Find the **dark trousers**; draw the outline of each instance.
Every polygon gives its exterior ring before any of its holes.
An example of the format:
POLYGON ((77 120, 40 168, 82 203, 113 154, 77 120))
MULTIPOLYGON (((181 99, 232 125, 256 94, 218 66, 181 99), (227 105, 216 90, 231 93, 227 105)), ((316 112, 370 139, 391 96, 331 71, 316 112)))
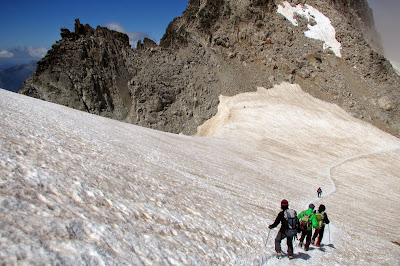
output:
POLYGON ((304 229, 306 230, 302 230, 301 238, 300 239, 300 243, 303 243, 304 239, 306 238, 305 248, 309 248, 311 241, 312 234, 312 230, 310 230, 304 229))
POLYGON ((315 239, 318 237, 317 243, 321 244, 324 233, 324 230, 325 226, 321 226, 320 229, 316 230, 315 231, 312 238, 315 242, 315 239))
POLYGON ((286 234, 280 231, 279 231, 276 237, 275 242, 275 248, 276 252, 281 252, 281 241, 285 238, 287 238, 288 254, 289 256, 293 256, 293 237, 287 237, 286 234))

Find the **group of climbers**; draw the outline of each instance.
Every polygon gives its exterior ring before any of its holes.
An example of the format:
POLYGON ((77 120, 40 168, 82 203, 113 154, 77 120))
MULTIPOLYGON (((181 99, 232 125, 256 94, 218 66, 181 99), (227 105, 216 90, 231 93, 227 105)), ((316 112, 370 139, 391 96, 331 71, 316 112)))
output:
POLYGON ((293 259, 293 238, 297 237, 297 233, 301 233, 299 246, 302 247, 305 239, 304 249, 305 251, 309 251, 310 244, 314 244, 317 238, 316 246, 320 248, 323 236, 325 224, 329 224, 329 220, 325 211, 326 209, 322 203, 319 207, 318 211, 314 211, 315 207, 314 204, 310 203, 308 209, 303 211, 298 214, 293 209, 289 209, 288 201, 285 199, 281 201, 281 211, 276 218, 273 224, 269 225, 269 229, 273 229, 281 223, 281 227, 275 239, 275 249, 277 253, 277 257, 281 258, 282 254, 281 249, 281 241, 285 238, 287 238, 288 254, 289 259, 293 259), (311 233, 314 228, 314 234, 311 233))

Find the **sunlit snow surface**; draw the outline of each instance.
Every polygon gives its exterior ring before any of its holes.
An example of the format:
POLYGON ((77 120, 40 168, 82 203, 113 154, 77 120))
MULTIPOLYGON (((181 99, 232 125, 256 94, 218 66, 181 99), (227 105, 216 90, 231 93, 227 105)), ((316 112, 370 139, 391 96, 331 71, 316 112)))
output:
POLYGON ((333 51, 336 56, 341 57, 341 45, 336 39, 336 30, 332 25, 330 19, 318 10, 315 8, 307 4, 304 7, 300 4, 294 7, 289 4, 286 0, 281 6, 279 3, 277 12, 281 14, 287 18, 294 26, 298 26, 298 23, 295 17, 295 13, 305 18, 310 22, 312 21, 315 22, 315 25, 308 24, 307 26, 309 30, 304 33, 306 37, 323 41, 324 42, 323 46, 323 50, 330 49, 333 51))
POLYGON ((394 69, 399 76, 400 74, 400 64, 399 62, 391 61, 391 63, 394 69))
MULTIPOLYGON (((297 247, 292 265, 397 265, 400 261, 400 247, 391 242, 400 242, 400 225, 396 213, 399 209, 400 143, 398 139, 352 117, 338 107, 313 98, 297 86, 285 83, 268 90, 261 88, 256 92, 242 94, 232 97, 221 97, 218 114, 199 129, 198 137, 168 134, 104 118, 2 90, 0 92, 1 127, 0 132, 0 262, 13 264, 116 265, 260 265, 290 264, 286 256, 280 261, 276 260, 273 244, 278 229, 272 230, 267 242, 268 226, 279 212, 280 201, 284 198, 288 199, 291 207, 300 212, 310 202, 325 204, 332 223, 326 230, 322 248, 313 247, 307 252, 297 247), (324 198, 316 199, 316 190, 321 185, 324 198)), ((285 240, 282 245, 286 253, 285 240)))

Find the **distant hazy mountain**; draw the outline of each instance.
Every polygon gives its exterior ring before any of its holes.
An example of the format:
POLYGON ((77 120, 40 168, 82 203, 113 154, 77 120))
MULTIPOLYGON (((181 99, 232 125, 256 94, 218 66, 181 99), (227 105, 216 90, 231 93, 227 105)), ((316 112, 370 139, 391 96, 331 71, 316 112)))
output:
POLYGON ((24 81, 31 76, 32 76, 35 71, 37 62, 36 61, 32 61, 28 64, 20 64, 7 68, 3 70, 0 70, 0 87, 7 90, 15 92, 18 92, 22 87, 24 81))

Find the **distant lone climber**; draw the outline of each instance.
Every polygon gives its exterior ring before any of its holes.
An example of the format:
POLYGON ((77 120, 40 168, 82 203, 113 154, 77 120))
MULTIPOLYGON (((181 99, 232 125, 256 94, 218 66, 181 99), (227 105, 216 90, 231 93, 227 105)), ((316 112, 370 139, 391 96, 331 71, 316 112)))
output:
POLYGON ((319 198, 323 197, 322 196, 322 190, 320 186, 317 191, 318 197, 319 198))

